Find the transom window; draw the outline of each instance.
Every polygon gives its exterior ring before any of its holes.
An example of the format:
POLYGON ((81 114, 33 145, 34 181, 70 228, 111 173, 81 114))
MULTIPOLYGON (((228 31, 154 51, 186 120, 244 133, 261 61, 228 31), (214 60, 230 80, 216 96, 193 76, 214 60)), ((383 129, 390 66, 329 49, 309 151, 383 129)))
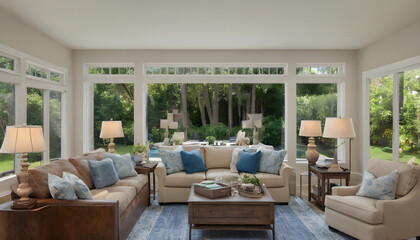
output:
POLYGON ((296 75, 318 75, 329 76, 327 75, 336 76, 342 74, 341 71, 342 71, 340 66, 316 65, 300 65, 298 64, 296 68, 296 75))
POLYGON ((156 66, 150 65, 152 66, 145 66, 145 74, 148 75, 285 75, 285 66, 252 66, 251 67, 239 66, 235 67, 231 66, 156 66))
POLYGON ((63 74, 61 73, 56 72, 33 64, 26 64, 26 75, 34 77, 52 81, 52 82, 61 83, 63 78, 63 74))
POLYGON ((15 60, 11 58, 10 58, 0 55, 0 69, 5 69, 7 70, 14 71, 15 67, 15 60))
POLYGON ((134 75, 134 67, 99 67, 91 66, 90 68, 89 66, 88 73, 90 75, 134 75))

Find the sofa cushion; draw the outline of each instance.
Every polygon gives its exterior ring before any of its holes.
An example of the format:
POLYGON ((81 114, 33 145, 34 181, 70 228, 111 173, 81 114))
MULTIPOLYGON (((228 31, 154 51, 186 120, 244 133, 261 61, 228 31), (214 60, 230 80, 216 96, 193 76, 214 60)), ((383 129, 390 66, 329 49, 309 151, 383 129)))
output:
POLYGON ((118 182, 119 180, 117 173, 111 159, 107 159, 109 158, 99 161, 93 160, 88 160, 88 162, 92 176, 93 181, 95 188, 103 188, 109 186, 118 182))
POLYGON ((383 223, 383 212, 377 209, 376 204, 378 200, 371 198, 362 197, 358 196, 336 196, 330 195, 326 196, 326 200, 325 205, 329 208, 343 214, 354 218, 369 224, 379 224, 383 223))
POLYGON ((395 168, 390 174, 376 178, 374 175, 367 171, 365 171, 361 185, 356 195, 361 196, 384 200, 391 200, 395 199, 395 195, 398 178, 399 170, 395 168))
POLYGON ((261 155, 261 151, 257 150, 256 152, 251 152, 245 151, 248 149, 244 149, 240 152, 237 165, 237 170, 240 172, 244 172, 254 174, 256 174, 258 170, 261 155))
POLYGON ((396 192, 397 197, 401 197, 409 193, 416 183, 418 179, 419 173, 419 167, 414 165, 409 164, 402 162, 397 162, 389 161, 378 159, 371 159, 368 163, 366 170, 373 174, 376 178, 387 175, 395 169, 399 169, 399 175, 396 192))
POLYGON ((143 187, 143 186, 147 184, 148 180, 147 176, 142 174, 139 174, 139 175, 122 179, 117 183, 112 186, 132 186, 136 188, 136 192, 139 192, 143 187))
POLYGON ((215 180, 215 179, 220 177, 225 178, 239 177, 238 178, 241 176, 237 173, 234 173, 229 170, 231 169, 209 169, 206 173, 206 179, 211 180, 215 180))
POLYGON ((103 160, 105 157, 105 153, 106 153, 105 149, 101 148, 99 148, 97 149, 83 154, 83 158, 87 159, 88 160, 103 160))
POLYGON ((230 164, 232 159, 232 152, 234 148, 235 147, 230 147, 218 146, 216 147, 208 146, 206 147, 205 148, 205 156, 206 162, 205 160, 206 167, 210 169, 213 168, 230 168, 230 164))
POLYGON ((102 189, 96 189, 92 190, 93 195, 95 200, 115 200, 119 202, 119 215, 121 216, 122 214, 136 195, 136 188, 132 186, 119 186, 111 185, 113 186, 109 186, 102 189))
POLYGON ((168 187, 190 187, 194 183, 198 183, 204 181, 206 178, 205 172, 199 172, 191 174, 186 174, 186 172, 180 172, 172 174, 166 176, 165 179, 165 186, 168 187))
POLYGON ((120 154, 105 153, 105 157, 111 159, 118 175, 119 179, 123 179, 123 178, 136 176, 138 175, 134 168, 134 166, 131 160, 131 158, 130 154, 127 154, 123 156, 119 155, 120 154))
MULTIPOLYGON (((284 179, 282 176, 274 174, 264 173, 258 173, 254 175, 259 179, 260 179, 261 183, 265 184, 267 188, 282 187, 284 187, 284 179)), ((241 178, 245 177, 243 176, 246 175, 251 177, 255 174, 241 173, 241 178)))
POLYGON ((92 194, 87 186, 83 181, 73 174, 67 172, 63 172, 63 180, 64 180, 70 183, 73 188, 75 193, 76 193, 78 199, 84 199, 91 200, 93 199, 92 194))
POLYGON ((80 175, 80 179, 87 185, 89 189, 93 189, 94 187, 93 181, 89 166, 87 160, 80 156, 78 157, 72 157, 68 159, 70 163, 74 165, 75 169, 76 168, 80 175))
MULTIPOLYGON (((51 197, 48 185, 48 173, 50 173, 60 177, 62 177, 63 171, 71 173, 75 175, 80 178, 82 178, 77 170, 69 161, 64 159, 60 159, 52 162, 53 163, 34 168, 29 170, 29 174, 28 183, 32 190, 30 197, 37 198, 46 198, 51 197)), ((20 183, 20 177, 21 176, 17 175, 18 182, 20 183)))
POLYGON ((180 152, 182 149, 181 145, 173 151, 169 151, 161 149, 159 150, 160 154, 161 160, 165 166, 167 174, 171 174, 183 171, 184 169, 181 157, 181 153, 180 152))
POLYGON ((77 198, 76 194, 70 182, 57 176, 53 174, 48 173, 48 185, 50 193, 54 199, 69 200, 76 200, 77 198))
POLYGON ((191 174, 197 172, 207 171, 208 169, 205 167, 204 162, 200 154, 200 150, 199 149, 189 152, 182 150, 181 151, 181 158, 183 163, 184 169, 187 174, 191 174))

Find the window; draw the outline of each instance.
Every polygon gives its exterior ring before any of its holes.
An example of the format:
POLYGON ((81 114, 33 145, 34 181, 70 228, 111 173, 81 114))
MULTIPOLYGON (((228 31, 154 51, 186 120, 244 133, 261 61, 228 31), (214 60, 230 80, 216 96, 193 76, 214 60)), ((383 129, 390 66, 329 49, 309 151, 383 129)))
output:
MULTIPOLYGON (((15 88, 13 84, 3 83, 0 82, 0 142, 2 142, 5 136, 6 126, 11 125, 15 125, 15 88)), ((0 153, 0 177, 9 174, 14 173, 14 154, 6 154, 0 153)))
MULTIPOLYGON (((27 125, 36 125, 43 126, 43 90, 35 88, 27 88, 27 125)), ((31 163, 30 168, 33 168, 42 164, 43 154, 41 153, 29 153, 28 156, 28 161, 31 163)))
POLYGON ((56 82, 60 83, 62 78, 62 74, 54 72, 51 71, 50 74, 50 80, 56 82))
POLYGON ((394 74, 383 77, 371 78, 369 81, 369 91, 370 147, 370 154, 371 158, 376 158, 407 162, 413 157, 417 163, 420 163, 420 145, 419 141, 420 131, 420 101, 420 82, 419 78, 420 74, 420 69, 416 69, 402 72, 395 72, 394 74), (394 106, 395 102, 398 102, 398 106, 394 106), (395 131, 395 127, 398 127, 398 131, 395 131), (398 116, 398 122, 395 122, 398 116))
POLYGON ((127 84, 123 83, 119 84, 94 84, 93 92, 94 94, 94 101, 93 106, 94 110, 93 119, 93 134, 91 139, 93 139, 94 146, 90 146, 91 149, 95 149, 101 147, 106 149, 110 139, 103 139, 99 138, 102 121, 107 121, 111 119, 123 121, 122 122, 124 134, 124 138, 115 138, 114 141, 116 144, 115 149, 118 154, 132 153, 132 146, 134 142, 134 133, 133 129, 134 125, 134 84, 127 84))
POLYGON ((26 74, 30 76, 46 79, 47 79, 47 70, 44 68, 30 64, 27 64, 26 67, 26 74))
MULTIPOLYGON (((308 138, 299 136, 300 124, 302 120, 321 120, 321 125, 323 130, 326 117, 337 117, 337 84, 333 83, 328 84, 296 84, 296 110, 297 114, 296 118, 297 130, 297 159, 305 159, 308 141, 308 138)), ((337 139, 315 138, 317 150, 322 158, 333 158, 335 149, 337 145, 337 139)))
POLYGON ((14 59, 3 56, 0 55, 0 69, 4 69, 12 71, 16 70, 15 69, 15 61, 14 59))
POLYGON ((91 75, 134 75, 134 67, 100 67, 90 66, 88 69, 88 74, 91 75))
POLYGON ((156 66, 145 66, 145 74, 148 75, 243 75, 285 75, 285 66, 259 67, 246 67, 242 66, 238 67, 229 67, 231 66, 220 67, 216 66, 216 67, 205 66, 199 67, 186 67, 180 66, 176 67, 156 66))
POLYGON ((298 66, 296 69, 296 75, 339 75, 339 66, 298 66))
POLYGON ((61 158, 61 137, 62 113, 61 102, 62 92, 50 91, 49 94, 49 155, 50 159, 54 159, 61 158))
MULTIPOLYGON (((160 119, 167 119, 167 112, 178 112, 174 117, 174 121, 178 121, 178 129, 169 129, 170 137, 175 131, 186 133, 186 140, 204 140, 209 136, 215 137, 217 141, 233 142, 238 131, 242 129, 242 120, 247 120, 247 113, 263 113, 263 128, 258 130, 260 141, 266 144, 272 145, 277 149, 285 149, 285 91, 284 84, 244 84, 182 83, 150 83, 147 87, 148 94, 147 111, 147 123, 149 140, 155 142, 163 142, 165 129, 160 129, 160 119)), ((247 137, 253 138, 253 129, 245 129, 247 137)))

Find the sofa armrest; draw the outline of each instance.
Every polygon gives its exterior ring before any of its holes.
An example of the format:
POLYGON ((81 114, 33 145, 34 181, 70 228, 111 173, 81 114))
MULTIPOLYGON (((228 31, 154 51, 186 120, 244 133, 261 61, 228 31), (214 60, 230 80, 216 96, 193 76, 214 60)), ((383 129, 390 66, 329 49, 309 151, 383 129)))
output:
POLYGON ((164 187, 165 185, 165 179, 167 175, 166 169, 163 163, 161 161, 156 168, 155 171, 156 174, 158 179, 157 178, 158 183, 158 187, 164 187))
POLYGON ((356 195, 356 194, 360 187, 360 183, 359 185, 351 186, 345 186, 333 187, 332 190, 332 195, 343 196, 347 196, 356 195))
POLYGON ((288 165, 287 163, 283 163, 279 171, 279 175, 283 178, 284 182, 284 185, 287 186, 288 186, 289 182, 289 177, 292 173, 293 172, 293 168, 288 165))

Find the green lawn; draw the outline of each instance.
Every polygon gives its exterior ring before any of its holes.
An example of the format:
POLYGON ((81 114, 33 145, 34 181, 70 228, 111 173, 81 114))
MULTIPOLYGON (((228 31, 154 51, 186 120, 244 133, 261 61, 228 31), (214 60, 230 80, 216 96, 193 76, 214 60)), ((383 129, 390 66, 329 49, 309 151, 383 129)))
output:
MULTIPOLYGON (((0 172, 11 170, 14 168, 14 155, 12 154, 0 154, 0 172)), ((40 161, 35 161, 37 162, 31 162, 30 169, 35 167, 40 166, 40 161)))
MULTIPOLYGON (((392 153, 388 152, 384 152, 382 146, 371 146, 370 149, 370 157, 373 158, 377 158, 392 161, 392 153)), ((399 154, 399 161, 404 162, 408 162, 411 158, 415 157, 415 163, 420 164, 420 154, 415 154, 407 152, 403 152, 399 154)))

